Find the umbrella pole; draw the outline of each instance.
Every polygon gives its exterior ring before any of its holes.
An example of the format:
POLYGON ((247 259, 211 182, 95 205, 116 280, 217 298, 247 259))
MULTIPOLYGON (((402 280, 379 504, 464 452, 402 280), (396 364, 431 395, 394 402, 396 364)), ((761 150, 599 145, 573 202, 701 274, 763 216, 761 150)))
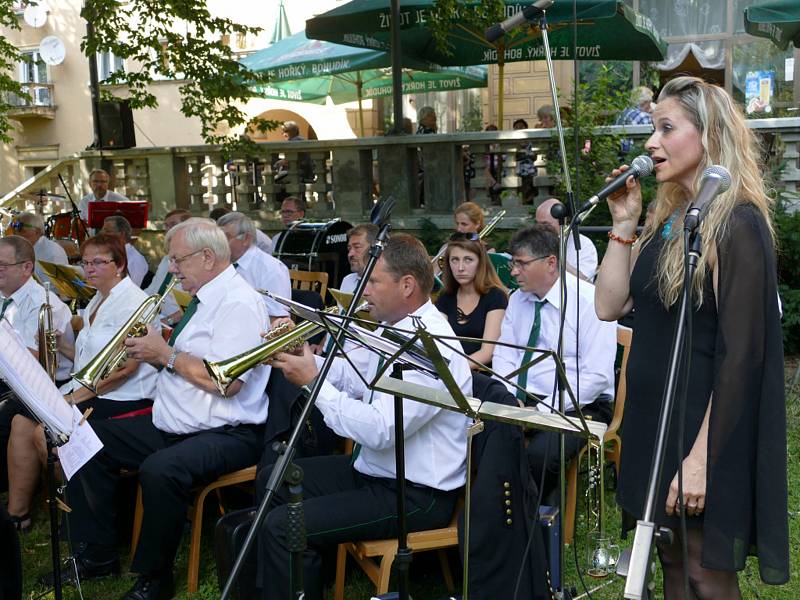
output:
POLYGON ((358 77, 356 84, 357 88, 358 105, 359 119, 360 135, 362 138, 365 137, 365 132, 363 110, 362 102, 363 84, 361 77, 361 73, 359 70, 358 77))
POLYGON ((392 94, 393 102, 394 125, 393 134, 398 135, 404 132, 403 121, 402 86, 401 42, 400 29, 401 18, 400 7, 400 0, 391 0, 391 52, 393 92, 392 94))
POLYGON ((501 43, 497 47, 498 53, 498 71, 499 75, 498 88, 498 124, 499 129, 503 130, 504 104, 504 55, 505 45, 501 43))

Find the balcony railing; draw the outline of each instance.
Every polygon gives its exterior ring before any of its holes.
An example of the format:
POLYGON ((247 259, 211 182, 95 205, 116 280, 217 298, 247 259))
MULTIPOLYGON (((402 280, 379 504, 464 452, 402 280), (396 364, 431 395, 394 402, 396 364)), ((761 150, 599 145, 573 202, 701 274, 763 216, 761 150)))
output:
MULTIPOLYGON (((247 213, 266 231, 281 229, 278 211, 280 198, 287 194, 305 196, 310 208, 307 216, 317 219, 339 217, 354 222, 364 221, 377 195, 393 195, 397 202, 392 221, 396 229, 419 230, 423 217, 442 227, 451 227, 453 209, 468 197, 465 188, 463 150, 467 146, 474 159, 475 177, 470 180, 470 198, 490 208, 492 199, 508 213, 498 227, 513 229, 529 218, 532 206, 521 204, 520 178, 515 175, 515 153, 531 143, 540 167, 534 181, 535 202, 550 196, 557 181, 541 158, 556 142, 550 130, 531 130, 412 136, 260 144, 258 156, 241 156, 227 162, 217 146, 174 147, 84 152, 74 158, 81 168, 69 166, 76 197, 89 186, 78 178, 98 166, 111 172, 114 189, 132 199, 150 201, 150 216, 157 224, 169 210, 181 206, 202 217, 219 205, 247 213), (498 182, 505 193, 492 195, 486 165, 499 159, 504 161, 504 174, 498 182)), ((752 120, 750 126, 780 142, 768 145, 773 153, 781 151, 785 167, 779 185, 789 192, 800 192, 800 118, 752 120)), ((22 192, 36 192, 54 181, 54 171, 33 179, 0 199, 1 208, 24 208, 25 202, 22 192)), ((643 141, 651 133, 649 126, 603 128, 592 133, 593 138, 611 132, 643 141)))
POLYGON ((52 84, 37 83, 27 83, 22 85, 22 90, 28 94, 30 98, 11 93, 6 94, 6 101, 11 107, 8 113, 10 117, 19 119, 23 118, 38 117, 50 119, 55 118, 54 87, 52 84))

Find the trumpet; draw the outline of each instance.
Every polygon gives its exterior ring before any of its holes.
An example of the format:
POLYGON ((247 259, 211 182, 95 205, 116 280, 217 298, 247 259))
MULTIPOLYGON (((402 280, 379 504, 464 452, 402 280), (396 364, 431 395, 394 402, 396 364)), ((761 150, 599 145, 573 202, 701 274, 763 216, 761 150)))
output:
POLYGON ((38 314, 38 336, 39 359, 41 366, 47 373, 51 380, 55 381, 58 364, 57 337, 54 327, 53 314, 53 310, 50 301, 50 282, 44 282, 45 294, 45 303, 41 305, 38 314))
POLYGON ((96 394, 100 382, 106 379, 127 360, 127 351, 124 343, 127 338, 134 337, 143 337, 147 332, 147 325, 155 321, 160 312, 164 301, 178 282, 174 277, 165 290, 163 295, 155 294, 148 297, 137 309, 128 320, 99 353, 94 357, 79 371, 71 374, 71 377, 96 394))
MULTIPOLYGON (((295 326, 285 323, 269 331, 266 337, 267 342, 230 358, 215 362, 204 360, 206 370, 222 396, 226 398, 228 389, 233 382, 244 373, 256 367, 279 352, 293 352, 309 339, 324 329, 323 325, 309 320, 299 325, 295 326)), ((324 313, 334 314, 339 311, 338 306, 327 308, 324 313)), ((356 312, 366 309, 366 302, 359 306, 356 312)))
MULTIPOLYGON (((481 240, 492 232, 505 215, 507 211, 504 209, 500 209, 494 216, 482 229, 478 234, 478 238, 481 240)), ((444 269, 444 263, 443 265, 444 255, 448 244, 445 244, 436 255, 431 259, 431 263, 438 268, 440 272, 444 269)))

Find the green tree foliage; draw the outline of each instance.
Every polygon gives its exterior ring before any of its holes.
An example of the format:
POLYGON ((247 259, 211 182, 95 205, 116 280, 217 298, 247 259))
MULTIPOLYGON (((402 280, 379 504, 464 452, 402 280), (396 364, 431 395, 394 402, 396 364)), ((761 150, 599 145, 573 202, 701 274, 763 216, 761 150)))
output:
POLYGON ((230 47, 223 42, 223 36, 256 34, 259 28, 238 24, 229 19, 213 17, 204 3, 193 0, 129 0, 123 3, 116 0, 87 0, 81 15, 92 24, 93 33, 85 38, 81 46, 86 56, 106 50, 128 61, 129 69, 113 73, 104 83, 126 85, 132 108, 155 107, 159 103, 149 87, 155 77, 181 80, 181 111, 185 116, 198 118, 201 124, 201 133, 206 143, 224 143, 229 150, 248 145, 246 138, 234 138, 217 132, 222 124, 231 129, 244 125, 263 131, 275 127, 277 123, 256 119, 250 120, 240 106, 253 95, 248 85, 261 81, 261 76, 248 70, 237 61, 230 47))
POLYGON ((483 31, 491 25, 505 19, 505 0, 477 0, 467 3, 457 0, 436 0, 434 7, 428 17, 428 25, 440 51, 452 54, 454 49, 447 39, 447 34, 454 22, 458 20, 467 24, 469 28, 478 31, 483 31))
MULTIPOLYGON (((10 135, 13 125, 8 117, 9 109, 13 107, 8 101, 11 94, 30 100, 30 95, 24 92, 20 84, 13 76, 20 57, 19 52, 4 36, 0 36, 0 141, 7 143, 12 141, 10 135)), ((13 6, 11 0, 0 0, 0 27, 20 29, 19 19, 13 6)))

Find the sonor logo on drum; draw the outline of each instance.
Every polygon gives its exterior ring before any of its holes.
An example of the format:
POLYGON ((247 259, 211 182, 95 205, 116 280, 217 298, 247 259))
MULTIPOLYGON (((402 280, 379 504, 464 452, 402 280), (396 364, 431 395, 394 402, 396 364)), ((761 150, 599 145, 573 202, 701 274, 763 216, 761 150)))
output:
POLYGON ((347 239, 347 234, 345 233, 330 235, 326 237, 326 244, 346 243, 347 239))

